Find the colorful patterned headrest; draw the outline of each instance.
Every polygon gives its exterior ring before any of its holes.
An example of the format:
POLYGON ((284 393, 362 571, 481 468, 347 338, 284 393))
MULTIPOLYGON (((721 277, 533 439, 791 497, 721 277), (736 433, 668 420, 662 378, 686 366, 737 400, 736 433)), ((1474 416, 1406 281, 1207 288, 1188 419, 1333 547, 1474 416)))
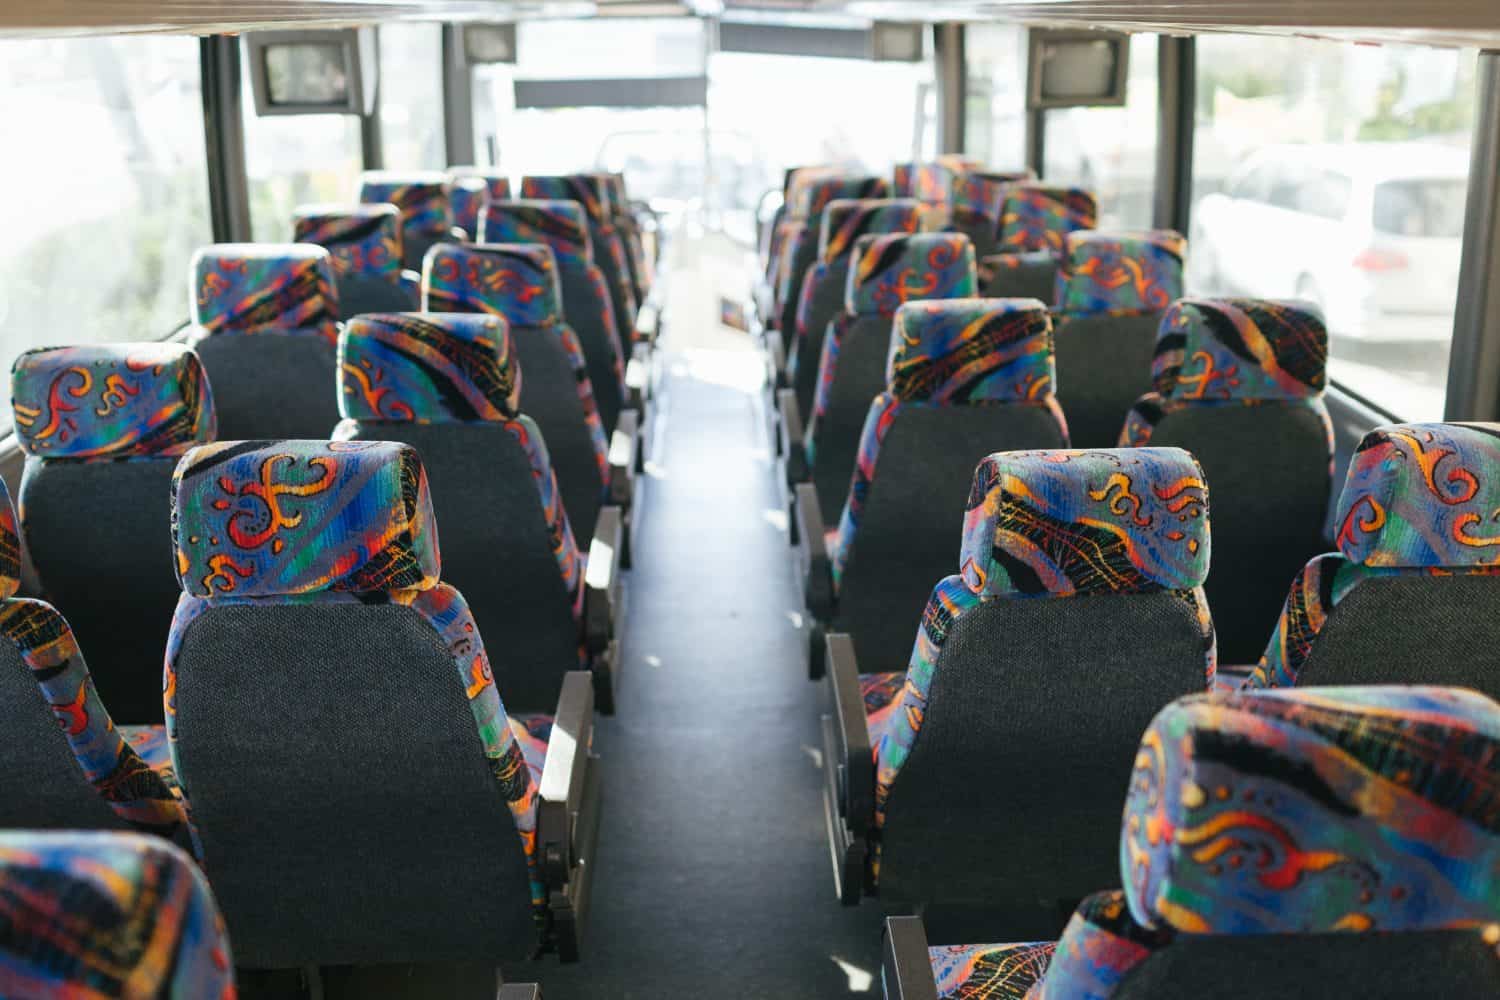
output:
POLYGON ((1010 173, 993 173, 971 172, 960 175, 954 180, 951 207, 955 219, 989 220, 994 231, 998 232, 1002 217, 1002 206, 1009 190, 1033 177, 1030 170, 1010 173))
POLYGON ((480 214, 486 204, 508 200, 511 194, 509 177, 492 169, 470 166, 450 168, 449 173, 451 188, 450 195, 455 225, 463 229, 472 239, 477 240, 480 214))
POLYGON ((977 295, 977 271, 973 244, 962 234, 933 233, 929 234, 894 234, 861 236, 856 241, 846 291, 846 311, 853 315, 892 317, 903 303, 914 299, 961 298, 977 295))
POLYGON ((818 217, 834 200, 873 199, 888 197, 889 186, 885 179, 874 176, 844 176, 836 175, 813 180, 799 189, 798 201, 793 204, 791 213, 794 217, 810 221, 818 217))
POLYGON ((347 419, 423 423, 501 421, 517 416, 522 376, 514 358, 508 326, 503 317, 485 314, 447 313, 364 314, 352 320, 341 335, 339 350, 339 404, 341 416, 347 419))
POLYGON ((521 197, 526 199, 575 201, 582 205, 590 220, 595 226, 606 225, 610 222, 607 203, 601 196, 599 188, 587 177, 580 175, 529 176, 522 178, 521 197))
POLYGON ((821 226, 819 257, 822 261, 830 263, 851 255, 857 238, 869 234, 900 233, 913 234, 917 232, 921 221, 920 204, 914 199, 840 199, 829 203, 825 209, 821 226))
POLYGON ((1111 450, 1057 450, 999 453, 986 457, 978 466, 966 510, 960 568, 970 589, 990 595, 1012 597, 1061 596, 1106 593, 1138 593, 1196 588, 1206 580, 1210 554, 1208 491, 1201 468, 1190 453, 1173 447, 1111 450))
POLYGON ((477 180, 482 183, 491 201, 508 200, 511 196, 511 187, 509 176, 493 168, 467 165, 451 167, 448 172, 451 181, 468 180, 477 180))
POLYGON ((1367 433, 1353 457, 1338 504, 1336 542, 1341 553, 1352 562, 1377 567, 1433 568, 1500 565, 1500 430, 1500 424, 1431 424, 1388 425, 1367 433))
POLYGON ((1175 231, 1163 230, 1127 234, 1080 230, 1067 235, 1058 279, 1057 309, 1062 312, 1124 314, 1162 311, 1183 294, 1183 266, 1187 241, 1175 231))
POLYGON ((1000 211, 999 246, 1014 253, 1047 250, 1058 254, 1064 249, 1065 237, 1070 232, 1094 229, 1097 223, 1097 204, 1093 193, 1082 188, 1047 186, 1036 184, 1015 184, 1006 189, 1000 211))
POLYGON ((960 175, 960 171, 955 164, 936 162, 934 163, 914 164, 910 183, 910 195, 925 204, 947 206, 952 200, 954 187, 960 175))
POLYGON ((1033 299, 988 299, 974 298, 907 302, 895 314, 886 376, 891 394, 900 401, 954 404, 988 401, 1043 401, 1054 393, 1055 373, 1050 316, 1045 304, 1033 299))
POLYGON ((8 489, 0 479, 0 599, 7 599, 15 596, 18 591, 21 568, 19 536, 15 512, 8 489))
POLYGON ((136 833, 9 831, 0 834, 0 898, 7 899, 5 933, 0 941, 0 980, 9 996, 121 996, 231 1000, 235 995, 233 957, 224 926, 207 881, 191 858, 162 838, 136 833))
POLYGON ((484 243, 535 243, 550 246, 558 262, 592 263, 593 251, 583 207, 578 202, 563 200, 537 200, 528 199, 492 203, 484 212, 477 241, 484 243))
POLYGON ((1143 736, 1129 789, 1119 847, 1128 909, 1140 925, 1199 934, 1238 934, 1410 931, 1471 926, 1494 921, 1500 908, 1500 812, 1500 706, 1476 692, 1454 688, 1365 686, 1247 691, 1181 698, 1161 711, 1143 736))
POLYGON ((1246 400, 1294 400, 1321 397, 1326 385, 1327 333, 1321 313, 1310 304, 1259 299, 1182 299, 1172 304, 1162 320, 1153 359, 1153 389, 1165 398, 1199 401, 1246 400))
POLYGON ((479 244, 475 245, 437 245, 425 259, 422 283, 423 309, 434 312, 480 312, 504 316, 512 327, 546 326, 564 320, 557 265, 551 247, 538 244, 479 244))
POLYGON ((294 242, 317 244, 330 251, 334 272, 339 276, 372 275, 398 282, 402 263, 400 211, 390 204, 363 204, 350 206, 320 205, 301 206, 294 212, 294 242))
POLYGON ((815 183, 823 179, 839 177, 841 172, 838 168, 826 165, 795 168, 788 177, 784 200, 787 219, 797 217, 797 208, 807 196, 808 189, 815 183))
POLYGON ((189 266, 192 284, 192 319, 200 337, 221 334, 293 333, 322 336, 331 347, 336 343, 339 309, 331 256, 323 247, 306 243, 285 244, 217 244, 198 250, 189 266))
POLYGON ((396 205, 401 215, 404 241, 409 242, 448 236, 455 223, 450 197, 451 185, 446 174, 434 172, 401 172, 367 171, 361 175, 359 200, 364 203, 387 203, 396 205))
POLYGON ((381 441, 332 442, 291 440, 275 442, 223 442, 194 448, 180 461, 174 475, 172 532, 179 580, 185 592, 196 597, 293 595, 325 591, 372 593, 431 588, 439 582, 440 566, 437 534, 426 475, 417 452, 407 445, 381 441))
POLYGON ((914 162, 894 163, 892 178, 892 190, 894 196, 900 198, 915 197, 915 186, 918 164, 914 162))
POLYGON ((211 388, 198 355, 181 343, 149 342, 29 350, 17 357, 12 369, 12 403, 17 440, 26 454, 43 458, 96 459, 180 455, 195 445, 215 439, 216 417, 211 388))

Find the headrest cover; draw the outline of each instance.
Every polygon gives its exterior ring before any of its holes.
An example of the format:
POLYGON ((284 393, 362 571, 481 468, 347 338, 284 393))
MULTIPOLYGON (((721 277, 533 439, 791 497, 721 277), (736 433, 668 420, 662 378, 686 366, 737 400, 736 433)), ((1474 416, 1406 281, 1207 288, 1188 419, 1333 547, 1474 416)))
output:
POLYGON ((576 201, 582 206, 593 225, 604 225, 609 222, 608 207, 594 184, 586 177, 579 175, 566 176, 528 176, 522 179, 521 197, 527 199, 576 201))
POLYGON ((449 168, 449 176, 452 181, 480 181, 492 201, 508 200, 511 196, 511 187, 509 176, 491 168, 468 165, 449 168))
POLYGON ((380 441, 335 442, 294 440, 275 442, 224 442, 194 448, 181 460, 175 473, 172 530, 179 580, 185 592, 196 597, 293 595, 325 591, 376 593, 435 587, 441 574, 438 543, 426 475, 416 451, 407 445, 380 441))
POLYGON ((508 326, 503 317, 485 314, 445 313, 364 314, 349 322, 339 340, 339 404, 342 417, 359 420, 425 423, 501 421, 517 415, 521 383, 520 372, 514 358, 508 326))
POLYGON ((12 369, 12 402, 17 440, 26 454, 44 458, 95 459, 180 455, 194 445, 213 440, 217 428, 211 389, 198 355, 180 343, 148 342, 127 344, 104 344, 28 351, 17 357, 12 369))
POLYGON ((895 315, 887 367, 888 390, 900 401, 954 404, 989 401, 1043 401, 1053 393, 1055 380, 1051 322, 1045 304, 1033 299, 984 299, 974 298, 907 302, 895 315))
POLYGON ((854 263, 849 272, 846 293, 846 310, 849 314, 892 317, 902 304, 912 299, 961 298, 977 295, 976 262, 972 242, 962 234, 933 233, 873 235, 859 237, 855 242, 854 263))
POLYGON ((1028 170, 1014 173, 990 173, 972 172, 959 175, 953 183, 952 211, 955 219, 989 220, 992 232, 998 231, 1002 216, 1002 206, 1008 190, 1032 177, 1032 173, 1028 170))
POLYGON ((792 216, 811 221, 822 213, 830 203, 836 200, 865 199, 878 199, 888 197, 889 185, 883 178, 872 176, 835 176, 817 179, 800 188, 798 201, 792 205, 792 216))
POLYGON ((450 187, 450 200, 455 225, 462 230, 472 239, 477 240, 481 214, 490 200, 486 184, 482 179, 474 177, 454 177, 450 187))
POLYGON ((1066 236, 1064 254, 1058 276, 1058 309, 1063 312, 1124 314, 1161 311, 1182 296, 1186 240, 1178 233, 1168 230, 1128 234, 1080 230, 1066 236))
POLYGON ((15 596, 19 589, 19 581, 21 569, 19 537, 15 512, 8 489, 0 479, 0 599, 7 599, 15 596))
POLYGON ((1059 253, 1064 249, 1065 237, 1070 232, 1094 229, 1097 223, 1097 204, 1093 193, 1082 188, 1047 186, 1036 184, 1014 184, 1006 189, 1000 212, 999 244, 1003 249, 1014 252, 1046 250, 1059 253))
POLYGON ((396 205, 401 215, 404 239, 446 237, 455 223, 450 198, 450 183, 447 176, 441 173, 406 173, 367 171, 361 176, 359 200, 365 203, 387 203, 396 205))
POLYGON ((808 196, 808 189, 815 183, 821 180, 840 176, 841 172, 838 168, 824 165, 794 169, 788 179, 784 199, 785 214, 787 218, 795 218, 798 214, 798 208, 808 196))
POLYGON ((1153 389, 1165 398, 1199 401, 1246 400, 1295 400, 1321 397, 1326 384, 1327 333, 1321 313, 1310 304, 1256 299, 1185 299, 1176 301, 1163 317, 1153 359, 1153 389))
POLYGON ((917 233, 920 223, 920 203, 913 199, 840 199, 829 203, 825 209, 821 226, 819 256, 821 260, 830 263, 849 256, 858 237, 869 234, 917 233))
POLYGON ((892 184, 893 196, 900 198, 915 197, 916 189, 915 184, 918 164, 911 162, 898 163, 893 166, 892 184))
POLYGON ((1340 552, 1351 561, 1369 566, 1421 568, 1490 566, 1500 564, 1500 465, 1500 424, 1432 424, 1391 425, 1367 433, 1352 459, 1339 500, 1337 542, 1340 552))
POLYGON ((399 280, 402 260, 400 213, 392 204, 362 204, 351 206, 316 205, 300 207, 294 212, 294 242, 317 244, 329 251, 334 271, 337 276, 370 275, 384 277, 393 282, 399 280))
POLYGON ((1473 926, 1496 919, 1496 874, 1500 867, 1500 728, 1500 706, 1475 692, 1453 688, 1364 686, 1246 691, 1181 698, 1161 711, 1143 736, 1126 804, 1120 849, 1127 904, 1138 924, 1193 934, 1254 934, 1424 930, 1473 926))
POLYGON ((544 326, 562 321, 563 315, 557 265, 550 247, 534 244, 446 245, 435 246, 426 257, 422 282, 423 308, 433 312, 481 312, 504 316, 512 327, 544 326))
POLYGON ((930 205, 946 206, 952 201, 954 187, 960 174, 955 164, 937 162, 913 164, 909 194, 925 204, 930 205))
POLYGON ((484 243, 535 243, 550 246, 559 263, 571 262, 580 266, 592 262, 593 254, 586 218, 582 207, 578 202, 563 200, 515 200, 491 204, 485 211, 477 239, 484 243))
POLYGON ((191 308, 193 321, 203 336, 225 334, 292 333, 322 336, 332 347, 336 342, 339 309, 330 253, 320 246, 304 243, 285 244, 216 244, 197 251, 190 265, 193 285, 191 308))
POLYGON ((1112 450, 1062 450, 997 453, 984 459, 977 469, 966 511, 961 556, 962 574, 971 589, 995 596, 1023 597, 1110 593, 1138 593, 1196 588, 1206 580, 1210 553, 1207 489, 1202 471, 1190 453, 1173 447, 1112 450))

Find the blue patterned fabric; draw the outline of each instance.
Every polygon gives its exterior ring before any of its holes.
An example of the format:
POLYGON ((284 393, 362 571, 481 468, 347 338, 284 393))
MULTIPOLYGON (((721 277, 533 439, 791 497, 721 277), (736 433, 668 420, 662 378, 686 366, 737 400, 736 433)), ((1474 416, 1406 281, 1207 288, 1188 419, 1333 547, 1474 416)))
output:
POLYGON ((440 567, 437 536, 425 472, 414 449, 390 442, 228 442, 197 447, 181 460, 174 476, 172 532, 179 580, 185 592, 195 597, 294 595, 324 591, 381 592, 405 589, 429 589, 437 583, 440 567))
POLYGON ((846 293, 846 313, 892 318, 900 306, 909 300, 970 297, 977 294, 977 269, 972 243, 962 234, 886 234, 861 236, 856 240, 846 293))
POLYGON ((232 955, 222 919, 206 880, 186 853, 157 838, 125 833, 42 832, 0 832, 0 995, 11 998, 158 998, 162 1000, 232 1000, 236 996, 232 955))
POLYGON ((402 262, 401 224, 399 210, 388 204, 362 204, 358 205, 315 205, 298 207, 294 213, 293 242, 318 244, 330 252, 334 273, 341 277, 368 275, 384 278, 394 283, 399 281, 402 262))
POLYGON ((360 178, 359 201, 363 203, 385 203, 395 205, 401 214, 403 244, 415 245, 426 240, 448 236, 455 224, 450 197, 450 182, 445 174, 433 172, 366 171, 360 178))
POLYGON ((967 298, 908 302, 896 312, 886 373, 890 393, 901 402, 942 404, 1013 401, 1045 401, 1053 396, 1055 373, 1050 316, 1044 304, 1036 300, 967 298))
POLYGON ((517 416, 522 375, 515 361, 508 326, 503 317, 476 313, 394 313, 361 315, 350 322, 341 335, 339 345, 339 403, 341 416, 345 419, 429 423, 505 420, 517 416))
POLYGON ((511 190, 508 176, 493 171, 475 167, 450 168, 450 199, 455 225, 461 229, 473 240, 478 241, 481 215, 487 205, 509 199, 511 190))
POLYGON ((789 203, 792 217, 804 220, 815 220, 834 200, 881 199, 889 197, 889 184, 885 179, 873 176, 834 175, 808 179, 807 183, 800 185, 796 193, 796 200, 789 203))
POLYGON ((291 334, 319 336, 332 346, 336 343, 339 311, 332 260, 328 251, 318 245, 298 244, 217 244, 197 251, 191 263, 193 339, 222 334, 291 334))
POLYGON ((104 344, 26 351, 13 364, 11 397, 17 441, 26 455, 49 459, 108 460, 133 457, 180 455, 194 445, 212 440, 217 430, 211 387, 197 354, 183 345, 161 342, 104 344))
POLYGON ((1500 795, 1500 706, 1473 691, 1440 688, 1367 686, 1189 696, 1163 709, 1143 736, 1127 800, 1120 848, 1127 903, 1137 924, 1192 934, 1258 934, 1432 930, 1477 926, 1500 918, 1500 835, 1495 812, 1500 795))
POLYGON ((824 211, 819 238, 819 258, 822 263, 830 263, 850 256, 859 237, 871 234, 916 234, 920 225, 920 203, 913 199, 839 199, 829 203, 824 211))
POLYGON ((1006 186, 1001 208, 998 240, 999 248, 1006 253, 1048 252, 1055 256, 1064 252, 1067 234, 1080 230, 1093 230, 1097 223, 1097 206, 1093 193, 1081 188, 1024 183, 1006 186))
POLYGON ((1061 313, 1125 315, 1163 311, 1182 295, 1186 240, 1177 232, 1162 230, 1130 234, 1080 230, 1067 234, 1057 281, 1056 307, 1061 313))
POLYGON ((573 201, 522 199, 491 204, 483 213, 478 240, 487 244, 540 244, 549 246, 560 264, 575 262, 581 265, 592 264, 593 250, 583 206, 573 201))
POLYGON ((434 247, 425 261, 423 277, 423 308, 437 312, 485 312, 504 316, 514 326, 544 326, 562 321, 563 313, 556 259, 550 247, 534 244, 490 244, 458 246, 445 244, 434 247))
POLYGON ((534 175, 522 178, 521 197, 527 199, 578 202, 594 225, 609 225, 611 217, 606 193, 589 178, 583 175, 563 175, 541 176, 534 175))
POLYGON ((1093 894, 1082 901, 1070 919, 1054 949, 1043 977, 1031 991, 1027 1000, 1078 1000, 1082 998, 1107 998, 1115 992, 1127 975, 1154 953, 1171 942, 1171 932, 1140 927, 1132 917, 1123 892, 1116 890, 1093 894))
POLYGON ((1030 170, 1015 172, 966 172, 958 176, 952 185, 951 212, 951 225, 983 229, 992 237, 998 234, 1001 226, 1003 205, 1009 188, 1034 178, 1030 170))
POLYGON ((965 518, 961 557, 963 574, 970 587, 989 595, 1013 597, 1062 596, 1102 592, 1133 593, 1198 589, 1206 580, 1210 554, 1208 489, 1201 469, 1190 454, 1176 447, 1118 450, 1009 452, 988 456, 977 468, 965 518))
POLYGON ((929 957, 939 1000, 1023 1000, 1029 989, 1046 973, 1054 947, 1053 941, 1005 945, 956 945, 929 948, 929 957))

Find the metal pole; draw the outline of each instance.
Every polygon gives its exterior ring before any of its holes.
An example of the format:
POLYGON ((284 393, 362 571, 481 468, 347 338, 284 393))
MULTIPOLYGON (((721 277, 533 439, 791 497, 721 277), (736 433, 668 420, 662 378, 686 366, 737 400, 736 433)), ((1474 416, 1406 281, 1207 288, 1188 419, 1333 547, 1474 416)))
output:
POLYGON ((1046 112, 1042 110, 1029 110, 1026 115, 1026 164, 1038 178, 1044 177, 1045 151, 1046 112))
POLYGON ((961 154, 965 152, 967 70, 965 50, 965 30, 963 24, 954 21, 934 25, 933 32, 937 82, 938 82, 939 152, 961 154))
POLYGON ((1472 142, 1461 265, 1456 304, 1445 410, 1446 420, 1500 420, 1500 50, 1480 52, 1477 65, 1478 99, 1472 142))
POLYGON ((231 36, 215 35, 200 38, 200 76, 212 235, 215 242, 243 242, 252 239, 245 150, 239 38, 231 36))
POLYGON ((473 70, 468 63, 463 40, 462 25, 444 24, 442 28, 443 115, 445 150, 449 166, 473 164, 477 162, 474 124, 473 70))
POLYGON ((1195 125, 1196 81, 1196 42, 1192 37, 1176 38, 1163 35, 1158 37, 1158 135, 1154 219, 1154 226, 1187 233, 1190 222, 1195 125))

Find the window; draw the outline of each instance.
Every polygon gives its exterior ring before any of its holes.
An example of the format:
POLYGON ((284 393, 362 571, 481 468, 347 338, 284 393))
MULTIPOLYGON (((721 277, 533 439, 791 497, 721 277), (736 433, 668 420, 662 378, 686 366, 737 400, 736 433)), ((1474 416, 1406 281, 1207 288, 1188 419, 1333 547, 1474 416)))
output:
POLYGON ((384 167, 395 170, 435 170, 447 167, 443 128, 442 59, 441 26, 437 24, 392 22, 379 27, 380 115, 384 167))
POLYGON ((1028 50, 1026 29, 1018 26, 998 23, 974 23, 967 26, 965 47, 968 76, 965 136, 965 152, 993 171, 1014 171, 1026 168, 1026 142, 1025 73, 1028 50))
MULTIPOLYGON (((362 168, 360 118, 354 115, 336 114, 257 116, 251 100, 244 101, 246 154, 253 239, 258 242, 286 242, 292 239, 292 213, 299 205, 322 202, 354 202, 357 198, 358 176, 362 168)), ((242 82, 244 95, 251 94, 247 57, 242 82)))
MULTIPOLYGON (((199 77, 199 45, 195 39, 159 36, 0 41, 0 118, 13 141, 0 161, 0 185, 12 193, 5 211, 5 239, 0 242, 0 351, 6 362, 29 347, 165 337, 187 319, 188 264, 194 249, 211 241, 199 77)), ((9 379, 2 379, 3 417, 0 424, 9 423, 9 379)))
POLYGON ((1442 419, 1467 187, 1468 149, 1475 108, 1474 53, 1389 46, 1375 48, 1299 39, 1240 36, 1201 36, 1197 41, 1198 97, 1188 292, 1307 298, 1322 307, 1330 329, 1330 378, 1406 420, 1442 419), (1259 185, 1266 189, 1265 201, 1254 200, 1259 185))
POLYGON ((1152 224, 1157 137, 1157 40, 1155 35, 1140 34, 1131 36, 1126 106, 1120 107, 1060 109, 1046 112, 1043 175, 1048 183, 1077 185, 1092 190, 1098 199, 1100 229, 1145 229, 1152 224))

